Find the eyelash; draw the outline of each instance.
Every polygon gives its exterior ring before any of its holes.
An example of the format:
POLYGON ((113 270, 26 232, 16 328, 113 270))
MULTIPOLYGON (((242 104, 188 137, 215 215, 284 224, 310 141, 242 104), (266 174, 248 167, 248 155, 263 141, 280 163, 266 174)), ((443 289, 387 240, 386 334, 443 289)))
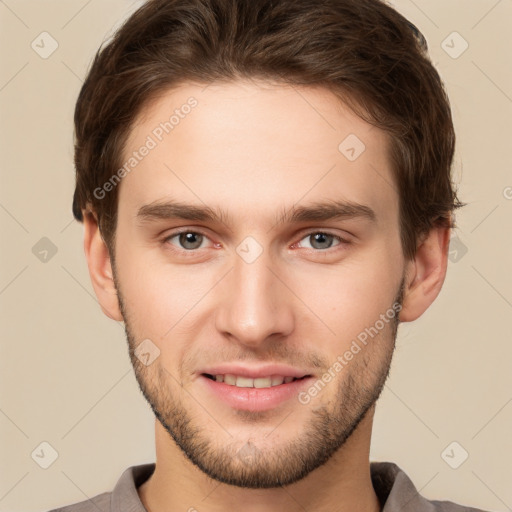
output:
MULTIPOLYGON (((304 233, 304 234, 299 241, 293 244, 294 247, 296 245, 301 241, 310 236, 316 234, 321 234, 331 236, 339 242, 337 245, 324 249, 305 248, 306 250, 321 254, 324 253, 331 253, 337 250, 340 250, 339 247, 345 245, 349 245, 350 241, 340 236, 328 231, 314 230, 304 233)), ((183 233, 200 235, 206 238, 210 238, 204 232, 187 229, 177 231, 173 232, 165 237, 162 241, 162 244, 171 245, 173 250, 178 252, 187 254, 187 256, 195 256, 199 249, 188 249, 179 248, 168 242, 183 233)))

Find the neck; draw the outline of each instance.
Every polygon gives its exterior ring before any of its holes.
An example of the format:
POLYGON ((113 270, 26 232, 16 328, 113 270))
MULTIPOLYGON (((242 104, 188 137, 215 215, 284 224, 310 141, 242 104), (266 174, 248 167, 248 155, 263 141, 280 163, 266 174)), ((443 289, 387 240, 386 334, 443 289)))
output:
POLYGON ((169 512, 177 510, 218 512, 228 510, 242 509, 246 512, 301 512, 305 510, 347 512, 378 512, 382 509, 372 484, 370 473, 369 451, 374 408, 372 408, 361 422, 348 440, 329 461, 312 472, 300 481, 287 486, 271 489, 246 489, 222 483, 210 478, 189 461, 158 421, 155 422, 156 444, 156 467, 151 477, 137 489, 142 502, 148 512, 169 512))

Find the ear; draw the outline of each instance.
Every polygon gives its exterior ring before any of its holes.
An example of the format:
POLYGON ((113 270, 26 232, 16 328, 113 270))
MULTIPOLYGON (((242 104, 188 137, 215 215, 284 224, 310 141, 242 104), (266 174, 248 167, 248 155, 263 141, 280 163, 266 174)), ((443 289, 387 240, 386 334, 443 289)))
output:
POLYGON ((96 215, 90 210, 83 210, 84 238, 84 251, 86 256, 89 272, 93 287, 99 303, 104 314, 110 318, 117 321, 124 321, 119 306, 116 287, 114 283, 109 251, 101 235, 98 224, 96 215))
POLYGON ((415 257, 406 264, 406 283, 402 308, 400 312, 400 321, 407 322, 415 320, 423 314, 433 302, 440 292, 446 276, 450 235, 450 227, 435 226, 420 240, 415 257))

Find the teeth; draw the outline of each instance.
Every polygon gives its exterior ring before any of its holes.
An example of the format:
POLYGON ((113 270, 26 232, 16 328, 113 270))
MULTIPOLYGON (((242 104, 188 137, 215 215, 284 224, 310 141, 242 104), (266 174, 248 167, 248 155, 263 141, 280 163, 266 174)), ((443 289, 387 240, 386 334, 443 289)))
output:
POLYGON ((237 378, 236 376, 236 384, 234 384, 238 387, 254 387, 254 379, 242 377, 238 376, 237 378))
POLYGON ((289 376, 285 377, 276 375, 266 377, 256 378, 255 379, 229 374, 225 375, 215 375, 214 377, 217 382, 223 382, 226 384, 239 387, 252 388, 266 388, 280 385, 284 383, 291 383, 296 378, 289 376))
POLYGON ((228 374, 227 373, 224 377, 224 383, 231 385, 236 385, 236 380, 237 380, 236 376, 228 374))
MULTIPOLYGON (((255 388, 266 388, 271 387, 271 377, 268 377, 264 378, 258 378, 254 379, 253 383, 255 388)), ((237 380, 237 386, 238 384, 238 378, 237 380)), ((252 379, 247 379, 250 380, 252 379)))
POLYGON ((271 379, 271 386, 274 386, 282 384, 284 382, 284 378, 280 376, 272 376, 271 379))

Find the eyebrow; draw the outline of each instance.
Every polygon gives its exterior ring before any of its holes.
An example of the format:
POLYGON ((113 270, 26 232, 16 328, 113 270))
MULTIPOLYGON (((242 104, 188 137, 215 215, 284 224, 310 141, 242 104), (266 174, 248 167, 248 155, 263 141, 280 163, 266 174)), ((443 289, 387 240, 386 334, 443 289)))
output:
MULTIPOLYGON (((364 218, 372 222, 376 221, 376 214, 369 206, 350 201, 329 200, 327 201, 319 201, 306 206, 294 206, 282 209, 276 217, 274 226, 279 224, 318 221, 325 221, 339 219, 364 218)), ((215 222, 225 224, 230 221, 231 217, 225 209, 188 204, 172 200, 165 201, 157 201, 141 206, 138 211, 136 217, 142 224, 153 221, 177 219, 206 222, 215 222)))

